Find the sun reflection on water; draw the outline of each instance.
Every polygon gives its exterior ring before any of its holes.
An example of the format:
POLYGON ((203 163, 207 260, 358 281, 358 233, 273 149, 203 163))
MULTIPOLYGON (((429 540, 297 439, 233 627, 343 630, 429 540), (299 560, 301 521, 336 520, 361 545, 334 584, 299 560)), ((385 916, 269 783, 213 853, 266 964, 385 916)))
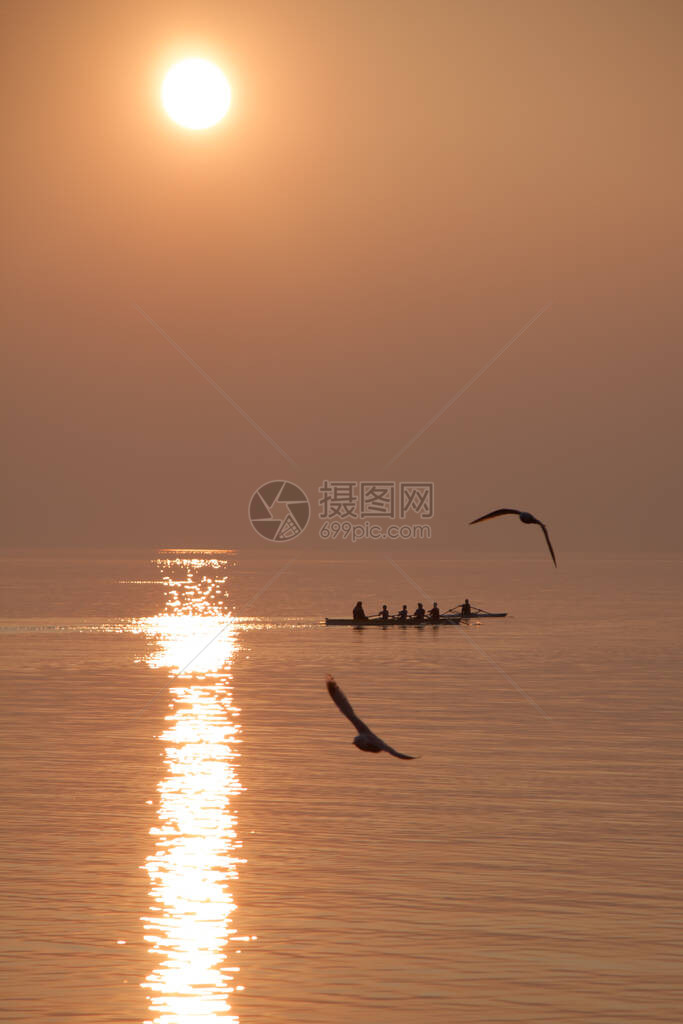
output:
POLYGON ((233 703, 231 667, 237 647, 236 626, 224 604, 227 562, 213 554, 207 559, 195 552, 156 559, 168 594, 162 614, 137 622, 137 627, 157 643, 146 659, 150 667, 167 670, 172 678, 169 709, 163 734, 165 775, 158 784, 158 825, 151 829, 155 849, 143 865, 150 878, 150 913, 143 918, 145 937, 156 963, 144 982, 152 1015, 149 1024, 197 1024, 218 1021, 239 1024, 229 1002, 239 968, 226 958, 226 946, 235 944, 230 954, 237 952, 236 931, 231 925, 236 906, 231 890, 242 860, 234 803, 241 790, 237 769, 240 728, 239 710, 233 703))

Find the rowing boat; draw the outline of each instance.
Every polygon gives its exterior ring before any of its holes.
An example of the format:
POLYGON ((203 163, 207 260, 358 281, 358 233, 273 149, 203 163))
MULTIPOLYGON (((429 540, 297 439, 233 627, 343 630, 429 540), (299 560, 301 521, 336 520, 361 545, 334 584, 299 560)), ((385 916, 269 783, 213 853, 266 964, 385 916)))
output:
POLYGON ((418 627, 460 624, 463 618, 467 621, 474 619, 507 617, 507 613, 494 613, 479 609, 472 609, 471 615, 463 617, 460 613, 442 613, 439 620, 434 622, 427 617, 422 621, 417 621, 411 618, 400 620, 395 617, 384 619, 374 616, 364 620, 357 620, 345 618, 325 618, 325 626, 345 626, 364 627, 371 626, 386 627, 391 626, 418 627))

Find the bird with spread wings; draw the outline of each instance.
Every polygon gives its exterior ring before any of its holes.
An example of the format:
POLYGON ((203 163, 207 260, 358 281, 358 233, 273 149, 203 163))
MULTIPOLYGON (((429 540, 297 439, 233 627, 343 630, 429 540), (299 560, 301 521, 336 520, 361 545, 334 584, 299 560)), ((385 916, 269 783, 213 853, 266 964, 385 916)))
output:
POLYGON ((546 526, 539 520, 530 513, 512 509, 503 508, 491 512, 476 519, 471 521, 470 525, 504 515, 517 515, 522 522, 526 524, 535 524, 540 526, 544 534, 554 565, 557 567, 557 563, 555 555, 546 526))
POLYGON ((360 749, 367 752, 378 753, 384 751, 397 758, 404 759, 416 759, 412 756, 400 753, 386 743, 373 732, 355 713, 352 706, 342 690, 331 675, 328 675, 326 680, 329 694, 339 709, 350 721, 358 731, 352 742, 360 749))

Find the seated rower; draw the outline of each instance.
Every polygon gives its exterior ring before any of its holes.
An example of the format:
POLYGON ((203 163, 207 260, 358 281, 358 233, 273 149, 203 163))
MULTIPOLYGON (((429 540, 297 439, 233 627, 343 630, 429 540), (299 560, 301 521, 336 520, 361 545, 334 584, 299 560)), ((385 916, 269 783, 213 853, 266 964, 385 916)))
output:
POLYGON ((389 613, 388 608, 386 604, 384 604, 380 613, 379 612, 379 617, 384 621, 388 621, 389 617, 389 613))
POLYGON ((413 619, 417 622, 423 622, 425 618, 425 610, 422 603, 420 601, 413 615, 413 619))
POLYGON ((407 605, 403 604, 401 611, 397 615, 397 620, 400 622, 406 622, 408 618, 408 612, 407 605))
POLYGON ((467 617, 471 616, 471 607, 469 599, 465 599, 465 600, 462 606, 462 611, 461 613, 462 617, 467 617))
POLYGON ((429 613, 430 620, 433 622, 439 622, 440 618, 440 610, 436 601, 435 601, 432 608, 429 613))
POLYGON ((364 611, 361 600, 359 600, 356 604, 353 609, 353 621, 367 621, 367 617, 364 611))

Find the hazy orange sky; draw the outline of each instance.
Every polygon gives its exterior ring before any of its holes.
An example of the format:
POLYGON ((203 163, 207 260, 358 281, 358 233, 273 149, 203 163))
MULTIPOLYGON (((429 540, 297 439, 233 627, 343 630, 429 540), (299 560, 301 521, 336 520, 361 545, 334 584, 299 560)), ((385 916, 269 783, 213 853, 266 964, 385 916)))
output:
POLYGON ((681 548, 681 137, 681 4, 677 2, 392 2, 78 3, 4 5, 4 331, 3 414, 7 443, 1 545, 239 545, 257 542, 245 515, 249 496, 265 480, 289 477, 314 495, 322 479, 433 479, 437 488, 433 548, 536 551, 534 531, 463 526, 470 519, 502 504, 529 509, 551 524, 557 550, 673 551, 681 548), (187 132, 167 120, 159 101, 160 78, 175 59, 202 55, 222 66, 233 86, 233 105, 225 121, 208 132, 187 132), (552 305, 392 467, 385 463, 547 302, 552 305), (140 305, 292 457, 293 467, 140 316, 140 305))

